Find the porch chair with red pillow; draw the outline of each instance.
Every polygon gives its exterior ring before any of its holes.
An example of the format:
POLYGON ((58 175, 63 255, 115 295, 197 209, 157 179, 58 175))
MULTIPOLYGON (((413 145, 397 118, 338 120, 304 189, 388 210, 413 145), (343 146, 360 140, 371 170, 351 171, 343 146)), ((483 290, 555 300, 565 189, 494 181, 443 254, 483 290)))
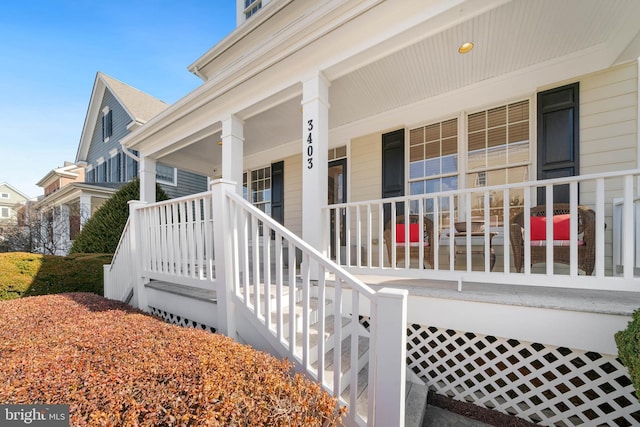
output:
MULTIPOLYGON (((578 243, 578 268, 583 270, 586 275, 592 275, 595 264, 595 212, 591 209, 584 206, 578 206, 578 243)), ((570 264, 570 204, 553 204, 553 255, 555 263, 570 264)), ((531 264, 546 262, 546 205, 540 205, 530 209, 531 264)), ((511 245, 514 256, 514 266, 517 272, 521 272, 524 264, 524 212, 520 212, 511 219, 510 234, 511 245)))
MULTIPOLYGON (((434 264, 433 239, 434 228, 432 220, 425 216, 423 219, 423 245, 424 249, 423 256, 425 269, 427 261, 432 269, 434 264)), ((396 217, 395 234, 396 260, 395 265, 405 261, 405 250, 406 244, 405 218, 403 214, 396 217)), ((419 258, 420 233, 419 225, 419 215, 409 215, 409 240, 408 244, 410 249, 410 260, 419 258)), ((392 235, 391 220, 386 223, 384 230, 384 241, 386 246, 389 262, 393 264, 391 260, 392 254, 392 235)))

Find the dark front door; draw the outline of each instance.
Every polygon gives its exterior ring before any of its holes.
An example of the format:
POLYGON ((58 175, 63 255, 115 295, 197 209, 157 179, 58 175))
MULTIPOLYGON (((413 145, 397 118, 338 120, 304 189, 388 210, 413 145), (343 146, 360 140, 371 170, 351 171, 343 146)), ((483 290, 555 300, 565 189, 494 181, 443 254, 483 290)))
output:
MULTIPOLYGON (((537 175, 539 180, 574 176, 579 174, 579 82, 538 93, 537 98, 537 116, 538 130, 537 159, 538 165, 537 175)), ((569 203, 569 185, 554 186, 554 203, 569 203)), ((545 203, 545 188, 538 188, 538 204, 545 203)))
MULTIPOLYGON (((404 182, 405 178, 404 163, 404 129, 399 130, 388 133, 382 135, 382 198, 386 198, 403 196, 405 187, 404 182)), ((384 219, 385 225, 391 217, 391 205, 385 204, 384 209, 384 219)), ((403 204, 397 204, 397 214, 403 214, 404 207, 403 204)))
MULTIPOLYGON (((346 173, 347 163, 346 158, 329 162, 328 169, 328 205, 343 203, 347 201, 346 173)), ((330 219, 330 233, 331 257, 335 260, 336 238, 336 211, 331 210, 330 219)), ((345 224, 346 210, 341 208, 339 213, 340 219, 340 245, 345 246, 345 235, 346 229, 345 224)))

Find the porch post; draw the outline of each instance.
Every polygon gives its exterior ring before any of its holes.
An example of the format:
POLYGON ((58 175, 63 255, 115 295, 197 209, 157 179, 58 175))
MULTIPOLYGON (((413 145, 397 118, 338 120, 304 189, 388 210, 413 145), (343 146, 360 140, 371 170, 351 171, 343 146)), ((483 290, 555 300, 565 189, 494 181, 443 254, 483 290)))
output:
POLYGON ((80 225, 80 229, 82 229, 86 222, 90 219, 91 215, 91 196, 83 194, 80 196, 79 207, 80 225))
POLYGON ((374 334, 374 347, 372 351, 375 356, 374 381, 374 402, 369 402, 370 412, 373 404, 374 418, 374 425, 387 426, 396 426, 404 425, 405 412, 406 362, 407 306, 408 290, 384 288, 375 294, 377 304, 372 333, 374 334))
POLYGON ((222 178, 229 182, 234 182, 236 191, 238 194, 242 195, 243 169, 243 146, 244 142, 243 129, 244 122, 234 115, 231 115, 222 121, 222 131, 221 135, 222 145, 222 178))
POLYGON ((231 217, 229 206, 226 193, 236 191, 237 187, 236 183, 222 179, 217 179, 210 182, 211 190, 212 204, 216 207, 213 211, 213 227, 215 262, 215 280, 219 284, 216 289, 218 316, 216 327, 219 332, 236 340, 235 305, 233 295, 237 279, 235 271, 232 253, 233 249, 232 243, 237 231, 231 217))
POLYGON ((155 159, 141 155, 140 160, 140 201, 150 203, 154 203, 156 200, 156 163, 155 159))
POLYGON ((58 234, 56 241, 57 241, 56 248, 56 255, 67 255, 70 248, 70 210, 68 205, 62 204, 60 207, 60 214, 57 220, 57 226, 54 230, 54 234, 58 234))
POLYGON ((133 280, 134 295, 137 301, 137 308, 149 313, 148 301, 146 293, 145 285, 148 281, 143 276, 143 271, 144 259, 142 230, 144 229, 139 209, 143 207, 148 203, 141 201, 132 200, 128 202, 129 209, 131 240, 131 251, 132 257, 131 261, 133 280))
MULTIPOLYGON (((329 108, 328 91, 330 83, 320 71, 318 74, 303 82, 303 96, 302 103, 303 109, 302 138, 303 165, 302 180, 302 236, 304 240, 317 250, 324 252, 326 248, 323 242, 324 222, 321 209, 327 205, 328 181, 328 142, 329 138, 328 115, 329 108)), ((317 279, 317 273, 312 272, 312 279, 317 279)))

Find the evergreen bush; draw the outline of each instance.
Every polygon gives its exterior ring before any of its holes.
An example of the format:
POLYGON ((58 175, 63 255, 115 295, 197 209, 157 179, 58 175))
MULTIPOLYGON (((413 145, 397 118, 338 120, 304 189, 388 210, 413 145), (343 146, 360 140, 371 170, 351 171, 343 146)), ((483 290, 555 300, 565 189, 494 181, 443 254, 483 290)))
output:
POLYGON ((627 328, 615 334, 615 339, 618 350, 618 355, 620 359, 629 371, 630 377, 636 391, 636 396, 640 402, 640 309, 634 312, 632 321, 629 322, 627 328))
MULTIPOLYGON (((72 246, 70 253, 106 253, 113 254, 117 247, 120 238, 129 215, 128 201, 133 200, 139 200, 140 190, 140 186, 139 179, 135 179, 125 185, 101 206, 84 225, 81 232, 77 235, 72 246)), ((167 200, 169 198, 165 192, 156 184, 156 197, 157 201, 167 200)))

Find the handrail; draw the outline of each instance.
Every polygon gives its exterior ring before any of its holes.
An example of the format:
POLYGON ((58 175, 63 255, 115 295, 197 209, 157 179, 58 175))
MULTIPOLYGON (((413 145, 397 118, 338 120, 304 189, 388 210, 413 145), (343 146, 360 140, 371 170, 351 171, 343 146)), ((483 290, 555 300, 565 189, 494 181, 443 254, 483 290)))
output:
POLYGON ((239 195, 235 193, 227 193, 227 197, 231 198, 235 202, 241 205, 243 209, 249 211, 252 215, 257 216, 260 220, 269 225, 270 228, 278 231, 282 236, 291 241, 314 257, 314 260, 327 269, 333 270, 355 287, 359 291, 374 299, 376 292, 371 288, 358 279, 345 269, 333 262, 292 232, 251 204, 239 195))

